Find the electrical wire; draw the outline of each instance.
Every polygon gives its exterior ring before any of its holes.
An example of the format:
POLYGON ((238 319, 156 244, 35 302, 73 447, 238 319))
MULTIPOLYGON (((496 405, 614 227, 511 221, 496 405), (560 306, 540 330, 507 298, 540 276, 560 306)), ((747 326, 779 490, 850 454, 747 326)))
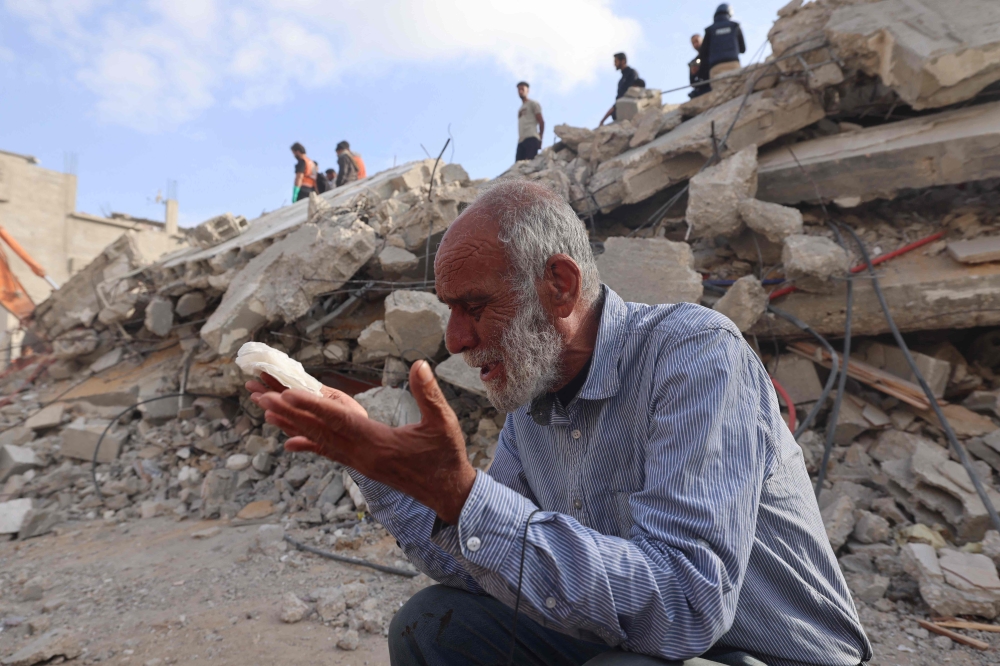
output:
POLYGON ((516 631, 519 608, 522 592, 522 585, 527 544, 527 534, 531 519, 534 515, 542 510, 540 508, 532 511, 527 518, 524 529, 522 540, 522 550, 520 560, 517 587, 513 615, 511 633, 511 645, 508 663, 509 666, 513 666, 517 642, 516 637, 516 631))
POLYGON ((420 572, 412 571, 390 566, 378 564, 361 559, 340 555, 313 547, 298 541, 285 534, 284 540, 292 545, 296 548, 316 555, 321 557, 339 562, 372 568, 378 571, 395 575, 411 578, 418 576, 420 572))

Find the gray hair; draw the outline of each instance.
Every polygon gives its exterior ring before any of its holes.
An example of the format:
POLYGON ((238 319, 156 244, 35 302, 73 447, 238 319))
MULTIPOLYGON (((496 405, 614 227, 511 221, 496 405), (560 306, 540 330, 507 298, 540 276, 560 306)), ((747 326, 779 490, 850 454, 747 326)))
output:
POLYGON ((566 254, 578 264, 582 273, 581 298, 586 305, 593 305, 599 299, 601 286, 600 277, 585 226, 572 209, 560 196, 540 184, 520 179, 507 178, 496 181, 483 190, 475 200, 473 206, 486 208, 497 217, 500 225, 499 239, 505 246, 512 265, 511 279, 522 298, 537 297, 536 284, 543 276, 548 259, 557 254, 566 254))

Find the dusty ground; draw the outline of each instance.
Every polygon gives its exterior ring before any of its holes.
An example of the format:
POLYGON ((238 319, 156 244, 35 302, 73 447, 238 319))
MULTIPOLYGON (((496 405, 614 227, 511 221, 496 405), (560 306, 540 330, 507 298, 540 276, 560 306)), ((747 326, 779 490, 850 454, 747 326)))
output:
MULTIPOLYGON (((215 536, 199 540, 189 536, 218 522, 176 522, 166 517, 115 525, 98 520, 66 525, 59 536, 50 535, 25 542, 0 542, 0 617, 5 620, 0 639, 0 655, 8 655, 29 640, 29 622, 48 621, 52 628, 65 627, 78 632, 85 651, 80 661, 139 664, 200 663, 224 664, 311 663, 350 665, 388 664, 385 636, 361 632, 361 647, 351 652, 335 648, 340 629, 325 626, 313 617, 291 625, 279 620, 280 599, 288 591, 303 596, 313 589, 363 581, 387 619, 422 583, 291 551, 276 555, 248 554, 258 527, 225 527, 215 536), (31 586, 45 589, 39 600, 21 601, 31 586)), ((391 564, 395 543, 387 537, 365 548, 364 557, 383 554, 385 563, 391 564)))
MULTIPOLYGON (((57 533, 24 542, 0 542, 0 655, 7 656, 35 637, 28 633, 63 627, 75 632, 85 652, 75 663, 103 662, 152 666, 175 663, 248 664, 308 663, 362 666, 388 663, 385 634, 360 631, 360 647, 348 652, 335 647, 345 627, 323 625, 315 614, 298 623, 286 624, 279 619, 282 598, 288 591, 304 597, 317 588, 363 581, 368 587, 368 607, 383 615, 383 628, 401 603, 429 581, 424 577, 409 579, 333 562, 295 551, 263 553, 254 549, 258 525, 231 526, 217 521, 180 521, 165 517, 116 524, 98 520, 65 524, 57 533), (190 535, 215 525, 221 528, 216 535, 197 540, 190 535)), ((985 653, 930 637, 894 609, 884 612, 862 605, 860 611, 876 649, 874 664, 909 666, 940 664, 975 666, 1000 663, 1000 634, 973 634, 992 643, 995 649, 985 653)), ((401 556, 392 539, 378 528, 365 539, 338 538, 348 549, 340 552, 391 565, 401 556)), ((292 534, 303 539, 336 540, 315 531, 292 534)))

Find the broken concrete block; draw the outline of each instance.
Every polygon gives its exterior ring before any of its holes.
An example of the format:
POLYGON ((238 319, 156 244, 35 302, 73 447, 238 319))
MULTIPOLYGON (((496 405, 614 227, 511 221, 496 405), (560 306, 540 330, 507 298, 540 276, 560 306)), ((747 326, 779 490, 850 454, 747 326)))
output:
POLYGON ((95 374, 103 372, 118 364, 121 360, 125 351, 123 347, 116 347, 101 356, 91 364, 90 371, 95 374))
POLYGON ((308 312, 315 296, 338 289, 372 257, 376 248, 375 233, 370 226, 352 217, 350 222, 302 225, 283 239, 274 243, 250 261, 233 279, 221 302, 200 331, 201 337, 221 355, 231 355, 260 327, 271 321, 294 321, 308 312))
POLYGON ((31 441, 35 438, 35 433, 30 429, 24 426, 16 426, 0 432, 0 446, 9 445, 19 446, 31 441))
POLYGON ((739 202, 738 207, 740 218, 749 228, 765 237, 772 243, 781 244, 787 236, 803 234, 803 218, 801 213, 798 209, 748 198, 739 202))
POLYGON ((841 404, 835 429, 834 441, 837 446, 846 446, 852 442, 864 432, 872 428, 872 424, 865 418, 864 409, 848 399, 844 399, 841 404))
POLYGON ((595 129, 588 158, 591 163, 599 163, 612 158, 618 155, 627 149, 634 132, 630 123, 613 123, 595 129))
MULTIPOLYGON (((867 341, 859 347, 857 356, 866 363, 888 372, 896 376, 916 384, 916 378, 911 369, 902 350, 895 346, 867 341)), ((948 361, 910 350, 911 354, 920 372, 931 388, 936 397, 943 398, 952 370, 952 366, 948 361)))
POLYGON ((80 656, 82 651, 79 639, 67 629, 58 628, 47 632, 29 642, 12 654, 0 661, 3 666, 34 666, 38 664, 54 663, 72 660, 80 656))
POLYGON ((581 143, 593 141, 594 132, 590 129, 573 127, 568 125, 563 124, 554 126, 554 134, 573 151, 577 152, 581 143))
POLYGON ((918 445, 936 446, 933 442, 917 435, 893 429, 889 429, 879 434, 876 444, 868 451, 872 458, 879 462, 890 460, 899 460, 906 459, 912 456, 918 445))
POLYGON ((0 449, 0 483, 6 481, 6 479, 15 474, 21 474, 27 471, 41 466, 42 462, 38 457, 34 450, 25 447, 10 445, 3 445, 0 449))
POLYGON ((454 163, 443 165, 439 170, 442 184, 456 183, 463 184, 468 182, 470 178, 467 172, 460 164, 454 163))
POLYGON ((442 343, 450 314, 449 308, 429 292, 400 290, 391 293, 385 300, 385 329, 400 351, 399 356, 410 362, 420 359, 432 359, 437 355, 442 343))
POLYGON ((53 356, 59 360, 71 360, 95 352, 100 342, 98 334, 95 330, 87 328, 72 330, 64 333, 52 341, 53 356))
POLYGON ((840 495, 820 511, 828 538, 834 551, 838 550, 852 533, 855 526, 855 506, 853 501, 849 496, 840 495))
POLYGON ((603 282, 607 284, 626 301, 650 304, 689 302, 696 303, 700 301, 703 291, 701 275, 693 270, 694 260, 689 244, 656 238, 648 239, 617 237, 610 237, 604 242, 605 251, 595 259, 603 282))
POLYGON ((900 554, 905 571, 918 581, 921 596, 931 609, 940 615, 948 616, 961 615, 977 615, 991 619, 1000 615, 1000 583, 994 563, 986 556, 942 548, 940 561, 932 546, 920 543, 908 543, 901 548, 900 554))
POLYGON ((238 477, 237 472, 227 469, 212 469, 206 475, 201 489, 202 509, 202 517, 209 518, 218 516, 226 504, 232 501, 235 495, 238 477))
POLYGON ((1000 533, 995 530, 990 530, 986 532, 982 541, 982 553, 993 560, 996 565, 1000 567, 1000 533))
POLYGON ((645 111, 634 119, 635 130, 629 143, 629 147, 634 148, 648 143, 664 133, 671 131, 681 124, 683 120, 683 112, 678 106, 668 104, 658 109, 645 111))
POLYGON ((660 107, 662 103, 660 90, 638 87, 631 87, 626 92, 624 96, 617 99, 615 104, 616 110, 616 122, 630 121, 637 116, 647 110, 660 107))
POLYGON ((957 4, 949 0, 883 0, 875 3, 854 3, 834 9, 824 31, 840 60, 857 67, 870 76, 877 77, 906 103, 918 110, 949 105, 969 99, 988 85, 1000 79, 1000 6, 991 0, 966 0, 957 4))
POLYGON ((768 367, 770 373, 783 387, 796 405, 817 401, 822 393, 822 388, 814 363, 810 360, 794 354, 783 354, 776 361, 772 360, 768 367))
POLYGON ((891 533, 891 529, 887 520, 881 516, 867 511, 860 511, 857 517, 853 533, 854 539, 865 544, 879 543, 888 540, 891 533))
POLYGON ((25 518, 31 510, 33 506, 33 500, 29 498, 22 498, 4 502, 0 502, 0 534, 15 534, 19 532, 24 522, 25 518))
POLYGON ((757 145, 752 145, 708 168, 691 178, 689 185, 686 218, 693 237, 710 237, 735 235, 740 231, 742 222, 739 213, 739 204, 743 199, 754 198, 757 188, 757 145))
POLYGON ((860 600, 869 603, 873 603, 883 598, 889 587, 890 582, 890 578, 876 573, 849 573, 845 575, 845 579, 853 595, 860 600))
POLYGON ((61 425, 66 406, 65 403, 54 403, 45 407, 30 417, 24 422, 23 426, 28 429, 33 430, 43 430, 55 427, 61 425))
POLYGON ((387 357, 384 362, 382 376, 382 386, 397 387, 404 383, 409 377, 409 367, 407 363, 400 359, 395 357, 387 357))
POLYGON ((24 540, 44 535, 49 533, 64 520, 63 515, 56 509, 32 509, 25 517, 18 535, 18 540, 24 540))
POLYGON ((173 325, 174 317, 173 305, 170 299, 156 296, 150 302, 147 306, 145 312, 144 324, 145 328, 156 335, 163 337, 168 336, 173 325))
POLYGON ((469 366, 465 361, 461 354, 455 354, 438 364, 434 369, 438 379, 469 392, 485 397, 486 393, 485 387, 480 377, 480 369, 469 366))
POLYGON ((405 273, 414 269, 418 266, 419 260, 416 255, 405 249, 392 246, 387 246, 378 254, 378 260, 379 266, 385 273, 392 274, 400 274, 405 273))
POLYGON ((804 235, 793 235, 785 238, 782 259, 787 277, 795 282, 795 286, 805 291, 821 293, 831 291, 834 286, 832 278, 846 274, 849 267, 849 259, 843 248, 833 241, 824 237, 804 235))
POLYGON ((399 348, 386 330, 385 321, 380 319, 373 322, 363 329, 358 338, 358 347, 355 352, 354 362, 362 363, 392 356, 399 356, 399 348))
MULTIPOLYGON (((933 510, 941 512, 951 526, 955 528, 957 538, 976 541, 981 539, 990 525, 989 516, 973 485, 968 473, 962 465, 948 458, 948 452, 940 447, 918 444, 910 460, 910 470, 915 479, 928 488, 941 492, 921 493, 915 499, 933 510)), ((985 490, 995 506, 1000 504, 1000 494, 987 484, 985 490)), ((989 478, 990 468, 980 461, 974 464, 986 467, 978 472, 979 476, 989 478)))
POLYGON ((203 311, 207 304, 207 300, 203 292, 197 291, 193 291, 184 294, 179 298, 175 310, 175 314, 179 317, 187 317, 203 311))
POLYGON ((766 310, 768 302, 768 294, 764 290, 760 281, 754 275, 748 275, 738 279, 734 284, 730 286, 725 295, 714 304, 713 309, 731 319, 741 331, 748 331, 766 310))
POLYGON ((340 340, 334 340, 325 344, 322 349, 323 356, 328 362, 335 363, 340 363, 347 362, 350 358, 350 346, 346 341, 340 340))
MULTIPOLYGON (((85 421, 78 420, 65 427, 61 433, 61 440, 60 452, 63 456, 90 462, 93 458, 98 443, 109 422, 104 420, 85 421)), ((128 437, 128 432, 111 427, 101 442, 97 459, 97 463, 110 463, 118 457, 122 445, 128 437)))
POLYGON ((365 408, 370 419, 383 423, 392 427, 396 427, 419 422, 421 418, 420 411, 415 399, 407 390, 388 387, 378 387, 356 395, 355 400, 365 408))

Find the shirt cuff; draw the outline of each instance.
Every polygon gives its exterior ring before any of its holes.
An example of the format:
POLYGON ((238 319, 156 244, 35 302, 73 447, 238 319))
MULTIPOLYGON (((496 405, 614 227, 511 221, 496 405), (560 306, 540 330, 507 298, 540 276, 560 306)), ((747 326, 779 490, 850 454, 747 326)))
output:
POLYGON ((458 550, 452 554, 459 555, 471 563, 488 571, 499 572, 513 545, 519 542, 522 536, 526 519, 536 508, 532 502, 512 489, 496 481, 489 475, 480 471, 460 514, 457 528, 446 528, 440 532, 437 539, 458 550))

